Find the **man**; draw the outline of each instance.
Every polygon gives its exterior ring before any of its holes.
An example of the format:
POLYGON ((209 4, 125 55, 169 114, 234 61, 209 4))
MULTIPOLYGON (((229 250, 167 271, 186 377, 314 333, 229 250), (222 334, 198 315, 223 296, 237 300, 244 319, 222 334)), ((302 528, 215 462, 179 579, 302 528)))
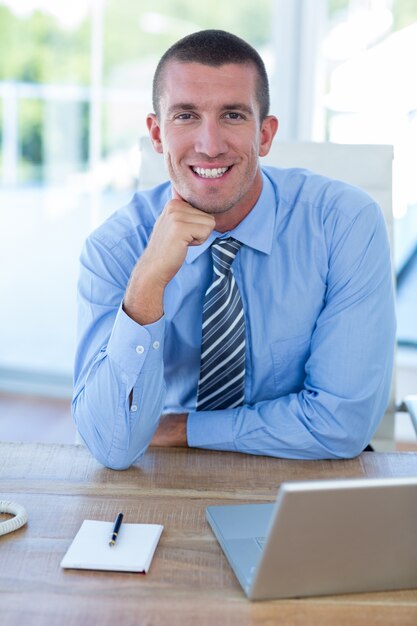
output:
POLYGON ((373 435, 388 403, 395 329, 389 248, 383 216, 374 201, 360 190, 303 170, 260 169, 258 158, 268 153, 279 122, 269 113, 268 84, 264 66, 257 52, 241 39, 222 31, 202 31, 184 38, 167 51, 159 63, 154 80, 154 111, 146 120, 154 149, 165 156, 170 182, 149 191, 135 194, 130 204, 117 212, 89 237, 82 253, 79 289, 79 342, 75 370, 74 416, 80 435, 95 457, 110 468, 126 468, 145 453, 149 444, 189 446, 304 459, 353 457, 363 451, 373 435))

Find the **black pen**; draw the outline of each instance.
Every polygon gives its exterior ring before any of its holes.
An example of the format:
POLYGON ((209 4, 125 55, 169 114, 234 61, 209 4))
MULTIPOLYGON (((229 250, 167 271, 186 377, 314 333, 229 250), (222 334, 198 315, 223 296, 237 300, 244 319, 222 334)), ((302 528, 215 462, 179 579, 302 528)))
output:
POLYGON ((115 521, 113 530, 111 538, 109 542, 110 547, 114 546, 117 538, 118 534, 123 518, 123 513, 119 513, 115 521))

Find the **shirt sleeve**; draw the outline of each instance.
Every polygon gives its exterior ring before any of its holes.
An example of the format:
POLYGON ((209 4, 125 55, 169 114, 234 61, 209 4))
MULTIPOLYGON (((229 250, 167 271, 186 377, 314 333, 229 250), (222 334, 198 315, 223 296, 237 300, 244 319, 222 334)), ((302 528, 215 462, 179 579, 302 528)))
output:
POLYGON ((165 390, 163 371, 164 318, 146 326, 140 326, 123 311, 122 302, 127 282, 129 278, 131 261, 120 256, 120 248, 117 254, 110 252, 99 238, 92 236, 86 242, 81 257, 81 268, 78 289, 78 347, 75 360, 74 379, 73 415, 79 434, 90 451, 101 463, 114 469, 126 469, 145 452, 156 429, 164 402, 165 390))
POLYGON ((344 218, 325 225, 328 238, 328 264, 326 298, 311 339, 311 351, 305 366, 304 387, 296 393, 228 410, 190 413, 187 426, 188 442, 190 446, 300 459, 347 458, 358 455, 369 442, 377 428, 388 402, 391 383, 395 337, 395 323, 393 285, 389 246, 384 219, 377 205, 372 203, 349 222, 344 218))

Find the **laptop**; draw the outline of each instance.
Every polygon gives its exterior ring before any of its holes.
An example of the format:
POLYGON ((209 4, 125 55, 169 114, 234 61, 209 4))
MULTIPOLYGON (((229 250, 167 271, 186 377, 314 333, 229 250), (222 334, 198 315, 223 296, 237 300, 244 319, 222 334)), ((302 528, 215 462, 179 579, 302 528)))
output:
POLYGON ((417 587, 417 477, 409 478, 320 480, 316 481, 285 482, 280 486, 275 503, 211 506, 206 509, 207 519, 246 595, 252 600, 285 598, 410 588, 417 587))

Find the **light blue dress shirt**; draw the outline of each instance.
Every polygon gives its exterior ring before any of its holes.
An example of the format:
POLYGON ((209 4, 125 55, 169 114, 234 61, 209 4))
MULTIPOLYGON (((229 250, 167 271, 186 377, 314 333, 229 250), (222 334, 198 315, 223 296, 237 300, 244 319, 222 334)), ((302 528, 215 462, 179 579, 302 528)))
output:
POLYGON ((185 262, 165 290, 164 317, 150 325, 141 326, 126 315, 121 306, 129 276, 148 242, 154 223, 172 194, 170 182, 134 196, 130 204, 115 213, 89 237, 82 252, 79 288, 78 350, 76 355, 73 412, 79 433, 93 455, 105 465, 117 469, 126 468, 145 453, 163 412, 188 412, 187 433, 189 446, 302 459, 355 457, 367 445, 376 430, 388 402, 392 371, 395 325, 390 254, 385 222, 379 207, 364 191, 301 169, 263 168, 263 190, 254 208, 236 228, 220 235, 215 230, 203 245, 189 248, 185 262), (232 266, 243 302, 247 335, 246 350, 245 405, 239 408, 195 413, 200 357, 202 311, 205 292, 212 279, 210 244, 217 237, 233 236, 243 244, 232 266))

